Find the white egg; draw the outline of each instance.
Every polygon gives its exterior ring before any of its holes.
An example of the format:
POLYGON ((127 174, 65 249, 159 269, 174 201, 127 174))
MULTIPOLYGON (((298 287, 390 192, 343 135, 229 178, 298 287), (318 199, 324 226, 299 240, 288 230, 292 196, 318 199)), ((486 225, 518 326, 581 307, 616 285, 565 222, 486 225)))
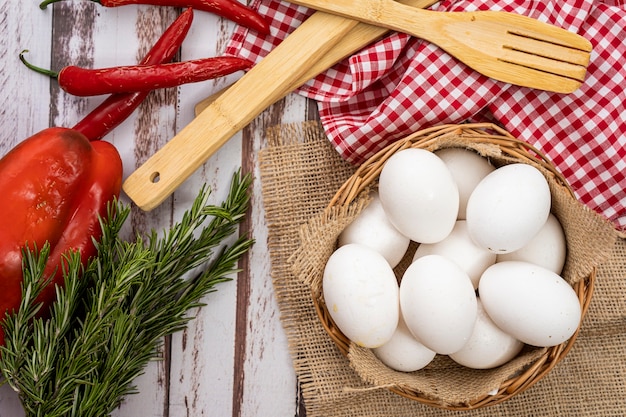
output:
POLYGON ((530 241, 544 225, 550 213, 551 197, 549 186, 543 174, 536 168, 527 164, 517 163, 500 167, 485 177, 477 186, 469 198, 466 217, 469 231, 471 236, 478 245, 486 248, 495 253, 507 253, 520 249, 530 241))
POLYGON ((399 318, 399 288, 392 268, 382 255, 366 246, 355 244, 349 244, 339 248, 330 256, 325 267, 322 281, 324 301, 331 317, 341 332, 352 341, 361 346, 371 348, 380 346, 390 340, 397 326, 399 318))
POLYGON ((533 263, 544 267, 558 274, 562 272, 566 259, 567 249, 566 237, 563 229, 558 219, 551 213, 542 229, 532 239, 532 240, 520 249, 506 254, 500 254, 497 258, 497 262, 508 261, 523 261, 533 263))
POLYGON ((451 231, 457 218, 459 203, 459 192, 453 177, 443 161, 433 153, 422 149, 406 149, 396 153, 388 159, 382 169, 379 179, 379 193, 382 204, 387 215, 392 224, 402 233, 414 241, 424 243, 433 243, 444 239, 451 231))
POLYGON ((441 158, 447 166, 456 182, 459 192, 460 200, 458 216, 459 221, 465 219, 466 213, 467 202, 472 192, 480 181, 487 175, 496 169, 487 158, 481 156, 472 150, 463 148, 444 148, 434 153, 441 158))
POLYGON ((409 266, 403 275, 400 287, 400 303, 402 315, 411 333, 428 348, 440 354, 449 354, 461 349, 469 339, 472 333, 477 314, 477 303, 474 288, 468 276, 457 264, 439 255, 428 255, 418 259, 409 266))
POLYGON ((385 257, 393 268, 400 262, 407 250, 410 243, 410 239, 399 232, 388 219, 383 208, 377 192, 373 192, 371 201, 347 227, 341 233, 337 242, 341 246, 351 243, 358 243, 369 247, 380 253, 385 257))
POLYGON ((467 229, 466 221, 459 220, 450 234, 443 240, 439 242, 431 244, 420 244, 414 255, 413 260, 429 254, 437 254, 445 257, 453 261, 463 269, 469 276, 475 289, 478 288, 478 282, 483 272, 496 261, 496 254, 486 249, 475 244, 471 238, 467 229))
POLYGON ((454 361, 464 366, 476 369, 489 369, 500 366, 506 363, 517 356, 523 348, 524 344, 496 326, 491 319, 486 313, 483 307, 480 299, 478 299, 478 316, 471 336, 469 340, 461 350, 449 355, 454 361))
POLYGON ((494 265, 487 269, 481 278, 479 286, 479 294, 486 312, 498 327, 524 343, 535 346, 546 347, 558 345, 569 339, 577 331, 581 318, 581 307, 576 293, 570 285, 559 275, 545 268, 531 263, 516 261, 506 261, 494 265))
POLYGON ((395 370, 403 372, 412 372, 423 368, 429 364, 437 354, 426 347, 415 338, 410 332, 401 316, 398 326, 392 337, 388 342, 381 346, 372 350, 375 355, 386 365, 395 370))

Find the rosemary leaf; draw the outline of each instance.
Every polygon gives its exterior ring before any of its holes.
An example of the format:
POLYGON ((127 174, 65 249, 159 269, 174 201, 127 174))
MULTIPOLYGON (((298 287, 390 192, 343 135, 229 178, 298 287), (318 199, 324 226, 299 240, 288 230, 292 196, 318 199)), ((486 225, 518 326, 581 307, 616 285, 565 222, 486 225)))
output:
POLYGON ((233 177, 228 197, 219 207, 208 204, 210 189, 203 187, 192 205, 179 222, 160 236, 154 231, 146 238, 137 236, 133 242, 119 239, 119 233, 130 212, 129 208, 117 202, 111 205, 107 222, 102 222, 103 236, 98 245, 98 255, 84 269, 77 254, 68 254, 64 275, 64 288, 56 287, 57 298, 46 317, 40 317, 41 306, 34 301, 47 281, 42 277, 49 250, 47 246, 38 251, 25 251, 23 294, 20 310, 4 319, 6 342, 0 349, 0 370, 6 381, 18 394, 28 417, 101 417, 110 415, 125 397, 136 392, 133 382, 144 370, 147 363, 158 357, 158 349, 164 337, 184 328, 192 318, 189 314, 191 309, 201 306, 203 297, 216 290, 217 284, 230 280, 240 258, 249 250, 254 241, 242 235, 229 245, 223 241, 235 233, 248 208, 250 176, 242 177, 238 171, 233 177))

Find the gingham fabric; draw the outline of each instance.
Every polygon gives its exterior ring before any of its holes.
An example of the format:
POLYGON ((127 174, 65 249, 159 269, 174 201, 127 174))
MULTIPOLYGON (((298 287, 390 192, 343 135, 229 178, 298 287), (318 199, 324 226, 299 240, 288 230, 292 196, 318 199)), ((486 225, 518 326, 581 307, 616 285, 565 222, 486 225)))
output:
MULTIPOLYGON (((322 124, 329 139, 343 158, 357 165, 389 143, 416 130, 437 124, 470 121, 492 121, 500 124, 517 137, 535 146, 547 155, 569 182, 581 202, 613 221, 618 229, 626 231, 626 68, 626 0, 444 0, 431 8, 442 11, 500 10, 527 15, 579 33, 591 41, 594 48, 585 84, 573 94, 559 94, 513 86, 489 79, 475 72, 430 43, 402 34, 392 33, 307 83, 297 92, 317 101, 322 124)), ((251 5, 271 21, 272 35, 261 38, 243 28, 237 28, 224 53, 258 61, 313 12, 308 9, 277 0, 254 0, 251 5)))

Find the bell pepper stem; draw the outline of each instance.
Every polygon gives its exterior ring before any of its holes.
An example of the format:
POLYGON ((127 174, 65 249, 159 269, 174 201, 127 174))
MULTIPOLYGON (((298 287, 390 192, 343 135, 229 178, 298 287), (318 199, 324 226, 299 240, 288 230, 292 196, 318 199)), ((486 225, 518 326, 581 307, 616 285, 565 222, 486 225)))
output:
POLYGON ((23 64, 30 69, 34 71, 48 76, 52 78, 58 79, 58 73, 51 70, 42 68, 34 65, 27 61, 24 56, 25 53, 30 52, 27 50, 22 50, 22 51, 19 55, 19 57, 23 64))

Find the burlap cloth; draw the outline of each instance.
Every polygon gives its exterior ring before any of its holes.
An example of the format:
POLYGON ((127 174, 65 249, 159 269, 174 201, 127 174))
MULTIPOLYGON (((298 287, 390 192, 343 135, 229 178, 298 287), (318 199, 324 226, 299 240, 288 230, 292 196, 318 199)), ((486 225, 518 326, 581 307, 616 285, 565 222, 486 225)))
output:
MULTIPOLYGON (((626 247, 621 236, 598 268, 593 300, 573 349, 549 374, 526 391, 500 404, 472 411, 450 411, 425 405, 402 397, 382 387, 364 382, 328 335, 320 322, 313 303, 310 285, 295 275, 294 256, 300 246, 303 227, 320 215, 338 189, 354 171, 354 167, 343 161, 332 147, 317 122, 278 126, 268 131, 267 146, 260 152, 260 168, 263 198, 269 231, 268 242, 272 267, 272 278, 296 373, 300 382, 308 417, 359 416, 448 416, 461 414, 475 416, 626 416, 626 410, 626 247)), ((329 255, 319 253, 321 260, 329 255)))

